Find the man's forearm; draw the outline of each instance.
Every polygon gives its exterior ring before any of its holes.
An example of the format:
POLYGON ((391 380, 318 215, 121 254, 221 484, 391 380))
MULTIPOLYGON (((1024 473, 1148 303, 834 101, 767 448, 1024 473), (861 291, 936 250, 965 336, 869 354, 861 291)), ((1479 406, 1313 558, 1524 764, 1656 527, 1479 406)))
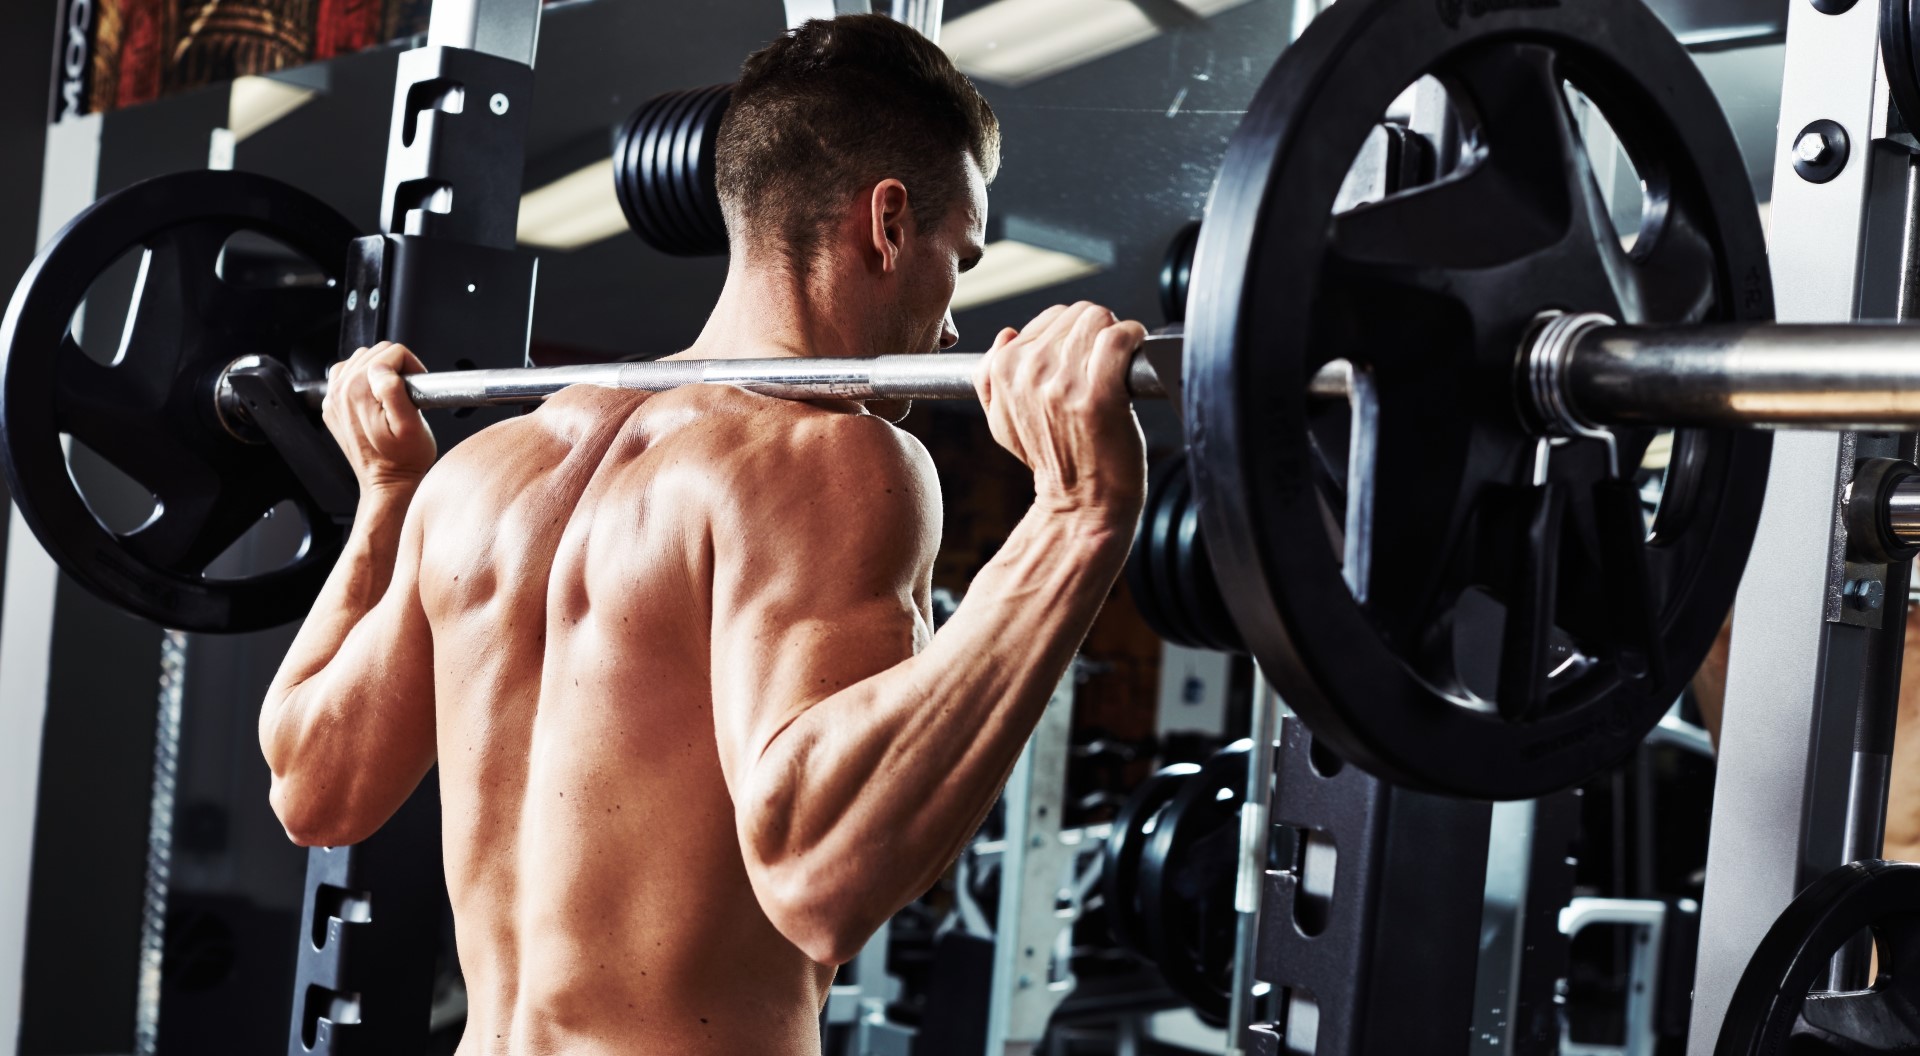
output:
POLYGON ((362 492, 349 538, 310 613, 297 635, 269 691, 261 723, 262 742, 270 763, 275 763, 276 748, 290 748, 298 738, 299 715, 294 692, 323 671, 354 628, 385 594, 394 572, 406 513, 417 485, 396 485, 362 492))
POLYGON ((996 796, 1057 683, 1105 600, 1125 558, 1133 527, 1101 518, 1056 514, 1036 508, 1025 517, 995 557, 974 580, 962 605, 921 654, 830 696, 805 711, 767 745, 754 770, 755 831, 762 861, 799 864, 804 887, 873 915, 873 924, 927 888, 961 849, 996 796))

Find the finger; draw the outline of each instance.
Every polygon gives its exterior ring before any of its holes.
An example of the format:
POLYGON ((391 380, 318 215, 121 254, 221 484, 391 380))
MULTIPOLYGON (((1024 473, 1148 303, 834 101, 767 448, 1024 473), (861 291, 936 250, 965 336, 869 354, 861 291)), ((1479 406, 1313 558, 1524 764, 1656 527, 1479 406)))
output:
POLYGON ((1044 310, 1035 317, 1021 332, 1033 336, 1038 336, 1044 333, 1051 324, 1062 314, 1068 311, 1069 306, 1062 304, 1056 304, 1044 310))
POLYGON ((997 349, 1018 337, 1020 332, 1008 326, 999 331, 994 340, 990 350, 997 349))
POLYGON ((409 396, 403 377, 397 372, 384 365, 376 365, 369 373, 370 388, 381 410, 381 425, 387 436, 397 441, 405 441, 414 438, 424 426, 420 413, 409 396))
POLYGON ((1097 392, 1126 392, 1133 358, 1146 336, 1145 326, 1136 321, 1128 320, 1108 326, 1097 335, 1094 349, 1088 360, 1088 377, 1097 392))
POLYGON ((1088 360, 1093 353, 1096 340, 1106 327, 1112 325, 1111 313, 1099 306, 1089 305, 1077 314, 1070 330, 1059 339, 1062 349, 1062 368, 1070 377, 1071 383, 1078 384, 1088 377, 1088 360))
POLYGON ((1097 304, 1084 303, 1075 306, 1078 310, 1070 325, 1067 339, 1076 343, 1079 348, 1090 350, 1097 335, 1106 327, 1112 325, 1116 321, 1110 310, 1097 304))
POLYGON ((368 358, 368 369, 385 369, 398 372, 407 368, 410 363, 417 361, 404 346, 388 343, 368 358))
MULTIPOLYGON (((1064 339, 1069 335, 1080 318, 1093 306, 1090 302, 1081 301, 1063 307, 1059 313, 1053 316, 1035 338, 1036 342, 1057 342, 1064 339)), ((1033 327, 1028 330, 1029 336, 1033 335, 1033 327)))

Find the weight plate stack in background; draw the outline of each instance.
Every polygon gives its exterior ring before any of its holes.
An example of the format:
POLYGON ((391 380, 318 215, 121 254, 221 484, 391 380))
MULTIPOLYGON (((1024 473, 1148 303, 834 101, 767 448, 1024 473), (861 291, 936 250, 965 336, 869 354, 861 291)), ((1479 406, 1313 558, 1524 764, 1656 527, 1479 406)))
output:
POLYGON ((731 96, 732 84, 666 92, 644 103, 619 127, 613 156, 616 192, 630 226, 641 239, 654 248, 675 256, 713 256, 727 253, 727 238, 715 182, 717 135, 731 96))

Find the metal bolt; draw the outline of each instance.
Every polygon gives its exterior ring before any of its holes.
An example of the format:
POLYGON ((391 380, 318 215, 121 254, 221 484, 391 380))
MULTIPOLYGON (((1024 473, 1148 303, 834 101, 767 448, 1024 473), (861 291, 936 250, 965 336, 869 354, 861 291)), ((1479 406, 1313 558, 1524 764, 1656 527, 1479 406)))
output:
POLYGON ((1030 975, 1021 975, 1017 981, 1017 987, 1021 989, 1030 988, 1033 984, 1030 975))
POLYGON ((1818 131, 1806 131, 1795 141, 1794 156, 1800 161, 1810 165, 1817 165, 1826 161, 1831 153, 1831 148, 1824 134, 1818 131))
POLYGON ((1843 596, 1849 606, 1856 609, 1869 611, 1881 608, 1884 602, 1885 584, 1878 580, 1851 580, 1844 587, 1843 596))
POLYGON ((377 289, 370 292, 368 298, 367 302, 369 310, 378 310, 380 302, 380 294, 377 289))
POLYGON ((1797 175, 1809 183, 1824 184, 1836 178, 1849 165, 1850 147, 1849 134, 1844 126, 1832 120, 1823 118, 1809 122, 1797 133, 1792 142, 1791 163, 1797 175))
POLYGON ((358 297, 357 290, 350 290, 346 300, 346 307, 348 311, 353 311, 357 309, 358 297))
POLYGON ((503 93, 494 93, 489 100, 489 105, 492 112, 497 115, 504 115, 509 107, 509 100, 503 93))

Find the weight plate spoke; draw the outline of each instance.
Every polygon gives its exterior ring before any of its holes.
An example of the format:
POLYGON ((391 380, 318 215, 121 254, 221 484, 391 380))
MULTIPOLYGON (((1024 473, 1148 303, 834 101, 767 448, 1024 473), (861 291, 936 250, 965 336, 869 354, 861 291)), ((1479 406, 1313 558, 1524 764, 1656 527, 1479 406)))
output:
POLYGON ((1631 269, 1622 285, 1620 313, 1615 318, 1624 323, 1660 322, 1666 324, 1701 322, 1711 313, 1715 291, 1715 256, 1710 240, 1699 231, 1688 213, 1677 208, 1664 208, 1655 224, 1648 228, 1631 257, 1631 269))
POLYGON ((207 291, 216 287, 216 267, 221 249, 233 230, 224 225, 184 224, 161 230, 147 242, 114 367, 135 374, 153 391, 165 393, 175 384, 185 351, 197 341, 199 327, 207 315, 207 291))
POLYGON ((1793 1029, 1792 1051, 1797 1054, 1824 1051, 1838 1054, 1887 1053, 1920 1049, 1920 1024, 1915 1023, 1915 1011, 1909 999, 1889 990, 1872 990, 1863 992, 1809 995, 1801 1010, 1800 1020, 1793 1029))
POLYGON ((156 496, 161 502, 156 517, 122 539, 127 549, 141 560, 165 567, 201 571, 259 521, 283 496, 267 497, 250 488, 244 492, 214 477, 197 482, 198 486, 176 488, 156 496))
POLYGON ((1518 545, 1512 550, 1513 580, 1506 597, 1496 704, 1501 717, 1511 722, 1523 721, 1536 713, 1545 692, 1549 668, 1549 643, 1556 610, 1562 502, 1560 490, 1551 483, 1523 490, 1515 506, 1518 545))
POLYGON ((96 432, 136 430, 153 424, 147 420, 158 413, 166 402, 166 388, 154 385, 140 372, 102 365, 88 357, 69 334, 61 340, 53 394, 62 431, 80 437, 89 447, 96 432))
POLYGON ((1554 52, 1536 45, 1491 45, 1462 54, 1442 68, 1441 81, 1465 96, 1480 127, 1484 154, 1468 164, 1467 171, 1344 213, 1336 221, 1332 247, 1339 256, 1355 262, 1390 262, 1406 267, 1446 272, 1490 267, 1513 262, 1557 242, 1564 235, 1567 210, 1564 169, 1573 155, 1584 166, 1584 155, 1553 72, 1554 52), (1500 215, 1502 223, 1486 224, 1490 215, 1500 215))
MULTIPOLYGON (((1608 536, 1593 494, 1609 474, 1597 442, 1577 439, 1545 454, 1545 481, 1564 496, 1561 527, 1525 544, 1528 518, 1500 503, 1535 486, 1539 435, 1516 409, 1513 363, 1544 311, 1593 311, 1652 324, 1768 318, 1764 242, 1738 147, 1695 63, 1647 8, 1630 0, 1503 7, 1447 22, 1449 7, 1406 0, 1343 0, 1318 17, 1276 63, 1230 143, 1195 254, 1183 384, 1193 486, 1222 593, 1247 646, 1299 715, 1338 754, 1397 784, 1482 799, 1528 798, 1576 783, 1624 758, 1667 709, 1713 640, 1739 580, 1764 489, 1767 436, 1703 431, 1703 466, 1655 557, 1640 537, 1608 536), (1367 601, 1348 590, 1320 490, 1310 484, 1313 443, 1337 427, 1301 391, 1320 365, 1340 357, 1367 367, 1379 399, 1367 601), (1433 183, 1334 215, 1347 172, 1329 159, 1356 156, 1401 91, 1429 73, 1446 87, 1468 131, 1460 166, 1433 183), (1572 105, 1596 102, 1647 186, 1648 217, 1631 251, 1615 232, 1572 105)), ((1647 437, 1622 434, 1621 453, 1636 458, 1647 437)))

